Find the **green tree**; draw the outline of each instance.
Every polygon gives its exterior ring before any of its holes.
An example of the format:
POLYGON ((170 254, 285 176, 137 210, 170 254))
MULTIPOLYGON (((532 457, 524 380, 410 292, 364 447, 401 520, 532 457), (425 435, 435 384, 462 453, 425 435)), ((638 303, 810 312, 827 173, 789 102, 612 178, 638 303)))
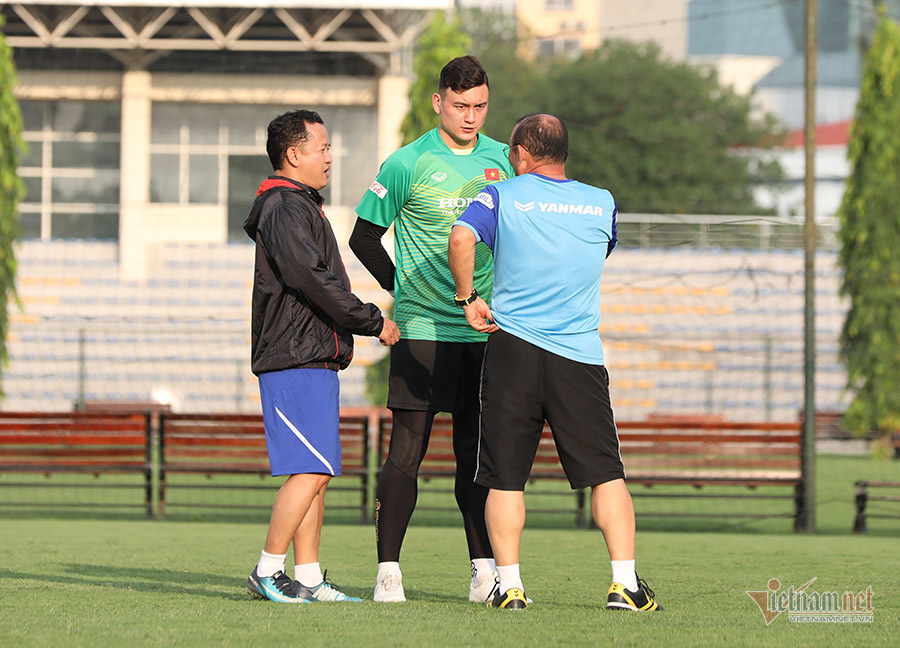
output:
POLYGON ((468 9, 461 12, 462 28, 472 39, 472 53, 480 59, 488 74, 491 86, 488 113, 483 132, 489 136, 505 143, 517 119, 527 114, 539 111, 542 99, 534 90, 540 77, 539 69, 533 61, 517 56, 522 33, 514 15, 500 10, 468 9))
POLYGON ((839 214, 840 264, 844 273, 841 291, 851 302, 841 334, 841 353, 848 370, 848 388, 854 396, 845 418, 848 427, 860 434, 870 430, 879 430, 886 434, 900 430, 900 278, 900 207, 896 201, 900 191, 900 137, 896 134, 900 120, 900 25, 882 16, 875 31, 870 49, 865 59, 861 89, 849 145, 850 173, 839 214))
POLYGON ((435 12, 433 19, 417 40, 413 64, 414 80, 409 89, 410 108, 401 125, 402 143, 407 145, 436 125, 436 116, 432 106, 432 96, 437 90, 441 69, 452 59, 466 54, 471 44, 471 38, 460 31, 460 18, 458 14, 449 15, 444 12, 435 12))
MULTIPOLYGON (((24 146, 21 136, 22 128, 22 119, 18 104, 13 93, 17 78, 11 50, 6 43, 4 34, 0 31, 0 356, 4 364, 8 359, 6 340, 8 331, 8 305, 10 297, 17 299, 15 286, 16 264, 14 244, 19 234, 19 227, 17 211, 18 203, 24 192, 22 183, 17 174, 18 157, 24 146)), ((0 14, 0 29, 6 20, 0 14)))
POLYGON ((773 117, 753 120, 750 99, 720 85, 714 72, 704 72, 685 63, 662 59, 658 45, 612 40, 574 61, 559 59, 549 65, 536 95, 542 98, 542 110, 561 117, 570 130, 570 160, 567 170, 571 177, 612 190, 622 211, 637 212, 728 214, 761 213, 752 196, 753 183, 780 179, 780 165, 765 162, 751 151, 775 142, 780 132, 773 117))

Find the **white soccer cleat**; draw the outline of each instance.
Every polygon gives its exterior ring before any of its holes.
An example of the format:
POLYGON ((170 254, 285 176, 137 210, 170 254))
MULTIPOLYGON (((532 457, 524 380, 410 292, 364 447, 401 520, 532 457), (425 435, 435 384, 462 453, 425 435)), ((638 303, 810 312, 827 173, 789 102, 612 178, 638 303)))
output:
POLYGON ((471 582, 470 583, 469 595, 468 600, 472 602, 484 603, 492 600, 496 592, 499 588, 499 575, 495 571, 490 579, 489 577, 477 585, 471 582))
POLYGON ((407 602, 402 584, 402 576, 398 573, 388 573, 381 578, 376 584, 373 597, 374 602, 407 602))

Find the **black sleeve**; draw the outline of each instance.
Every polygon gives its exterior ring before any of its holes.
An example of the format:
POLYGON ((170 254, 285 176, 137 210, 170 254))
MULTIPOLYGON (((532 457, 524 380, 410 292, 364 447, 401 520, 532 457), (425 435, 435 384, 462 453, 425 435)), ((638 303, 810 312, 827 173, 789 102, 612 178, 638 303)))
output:
POLYGON ((378 282, 383 289, 390 291, 394 290, 395 267, 390 257, 382 245, 381 240, 387 229, 359 217, 349 240, 349 247, 363 265, 378 282))

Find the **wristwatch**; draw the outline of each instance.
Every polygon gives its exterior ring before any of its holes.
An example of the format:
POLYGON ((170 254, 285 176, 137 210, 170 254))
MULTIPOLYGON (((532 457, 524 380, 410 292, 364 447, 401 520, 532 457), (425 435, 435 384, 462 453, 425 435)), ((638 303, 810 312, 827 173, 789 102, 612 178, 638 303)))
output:
POLYGON ((458 295, 454 295, 454 302, 456 306, 463 307, 468 305, 474 302, 478 296, 477 291, 473 288, 471 294, 467 297, 461 300, 458 295))

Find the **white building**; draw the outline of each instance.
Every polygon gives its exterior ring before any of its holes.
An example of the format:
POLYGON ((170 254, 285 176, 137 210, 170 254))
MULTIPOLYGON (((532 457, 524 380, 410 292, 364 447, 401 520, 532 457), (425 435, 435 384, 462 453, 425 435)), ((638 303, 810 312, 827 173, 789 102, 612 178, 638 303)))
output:
MULTIPOLYGON (((184 409, 258 411, 256 383, 249 371, 249 317, 253 244, 240 229, 262 179, 272 172, 265 151, 266 126, 274 116, 294 108, 318 110, 329 128, 335 160, 325 208, 341 242, 347 242, 355 206, 383 159, 399 145, 399 124, 407 111, 413 43, 435 10, 451 9, 453 0, 22 0, 0 3, 5 40, 13 48, 27 151, 18 168, 28 192, 20 206, 24 240, 17 250, 20 309, 10 304, 9 364, 3 375, 7 409, 65 410, 84 400, 169 400, 184 409)), ((363 401, 364 365, 384 353, 380 346, 361 338, 354 367, 344 379, 344 396, 355 405, 363 401)), ((390 297, 345 253, 355 290, 365 299, 387 307, 390 297)))
POLYGON ((661 47, 664 56, 677 60, 684 60, 687 46, 687 0, 630 0, 626 2, 619 0, 516 0, 515 9, 524 42, 523 55, 550 56, 564 54, 576 56, 583 51, 597 48, 605 39, 614 38, 636 41, 653 41, 661 47))
POLYGON ((264 148, 266 123, 279 112, 301 106, 320 111, 333 138, 335 162, 327 198, 337 224, 356 201, 381 162, 399 143, 398 126, 406 111, 412 44, 429 19, 431 9, 448 9, 451 0, 284 0, 262 3, 252 0, 92 0, 25 0, 0 3, 7 42, 14 50, 20 80, 15 92, 21 103, 29 152, 19 168, 28 192, 20 208, 25 236, 43 239, 83 236, 119 240, 122 280, 145 280, 153 245, 166 242, 223 242, 242 239, 240 228, 260 178, 270 172, 264 148))

